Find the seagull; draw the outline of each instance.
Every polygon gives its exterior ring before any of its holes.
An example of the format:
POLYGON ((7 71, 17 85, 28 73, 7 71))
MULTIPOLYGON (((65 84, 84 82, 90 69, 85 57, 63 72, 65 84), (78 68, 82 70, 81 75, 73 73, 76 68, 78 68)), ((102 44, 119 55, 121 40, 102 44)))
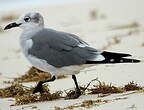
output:
POLYGON ((68 97, 68 99, 74 99, 78 98, 81 94, 81 92, 76 78, 76 74, 77 74, 83 69, 88 67, 93 66, 96 64, 105 64, 126 63, 136 63, 140 62, 140 60, 128 58, 125 58, 131 56, 130 54, 120 53, 105 51, 98 50, 92 47, 91 46, 76 35, 69 33, 55 30, 48 28, 47 29, 44 25, 44 21, 43 17, 40 13, 36 12, 30 12, 25 14, 24 14, 18 18, 19 19, 14 22, 9 24, 3 29, 5 30, 10 29, 14 27, 19 27, 23 30, 21 35, 20 38, 20 43, 22 51, 24 55, 31 64, 35 67, 43 71, 52 73, 51 74, 51 78, 52 79, 39 81, 33 92, 34 93, 40 92, 41 94, 43 91, 42 84, 53 81, 55 80, 57 75, 59 74, 63 74, 72 75, 72 79, 73 79, 76 86, 75 90, 75 94, 72 96, 68 97))

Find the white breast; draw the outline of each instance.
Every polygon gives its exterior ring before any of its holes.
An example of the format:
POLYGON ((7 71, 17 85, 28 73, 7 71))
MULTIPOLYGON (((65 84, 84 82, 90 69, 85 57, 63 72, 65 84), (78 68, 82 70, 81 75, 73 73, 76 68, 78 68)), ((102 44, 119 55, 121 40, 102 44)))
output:
POLYGON ((28 50, 32 47, 33 43, 32 39, 28 39, 30 40, 26 40, 24 43, 23 41, 21 47, 22 45, 22 50, 25 56, 29 55, 28 54, 28 50))

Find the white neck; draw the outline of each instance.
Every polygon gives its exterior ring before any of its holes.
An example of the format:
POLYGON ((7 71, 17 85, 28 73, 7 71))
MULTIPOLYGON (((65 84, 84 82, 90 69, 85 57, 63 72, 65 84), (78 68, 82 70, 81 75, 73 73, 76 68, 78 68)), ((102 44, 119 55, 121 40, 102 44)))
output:
POLYGON ((40 27, 34 27, 36 28, 32 27, 28 28, 24 28, 20 38, 22 40, 27 40, 31 38, 33 34, 34 34, 39 31, 43 29, 45 27, 38 26, 40 27))
POLYGON ((35 28, 28 28, 30 29, 27 28, 23 29, 23 31, 20 37, 20 45, 23 52, 26 57, 28 49, 32 46, 32 39, 30 38, 34 37, 32 36, 42 29, 44 28, 42 27, 37 28, 39 27, 35 28))

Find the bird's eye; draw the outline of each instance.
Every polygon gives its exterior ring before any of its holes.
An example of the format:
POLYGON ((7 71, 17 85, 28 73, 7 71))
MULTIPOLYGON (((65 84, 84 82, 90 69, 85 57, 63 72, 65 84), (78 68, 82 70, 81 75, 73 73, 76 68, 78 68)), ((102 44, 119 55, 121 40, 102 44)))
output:
POLYGON ((29 19, 31 18, 28 17, 24 18, 25 23, 26 22, 29 22, 31 20, 29 19))

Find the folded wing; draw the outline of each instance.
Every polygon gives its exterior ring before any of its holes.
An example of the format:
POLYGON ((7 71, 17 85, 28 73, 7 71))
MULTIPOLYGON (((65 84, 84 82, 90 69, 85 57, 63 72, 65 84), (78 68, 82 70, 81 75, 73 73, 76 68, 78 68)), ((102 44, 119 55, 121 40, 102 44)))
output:
POLYGON ((47 61, 47 63, 52 65, 56 67, 60 67, 72 65, 79 65, 84 64, 88 61, 101 61, 105 59, 101 53, 101 52, 93 48, 89 47, 87 43, 80 39, 79 37, 72 34, 61 32, 49 29, 45 29, 45 30, 40 31, 33 36, 32 38, 33 44, 32 48, 29 49, 28 53, 40 59, 47 61))

